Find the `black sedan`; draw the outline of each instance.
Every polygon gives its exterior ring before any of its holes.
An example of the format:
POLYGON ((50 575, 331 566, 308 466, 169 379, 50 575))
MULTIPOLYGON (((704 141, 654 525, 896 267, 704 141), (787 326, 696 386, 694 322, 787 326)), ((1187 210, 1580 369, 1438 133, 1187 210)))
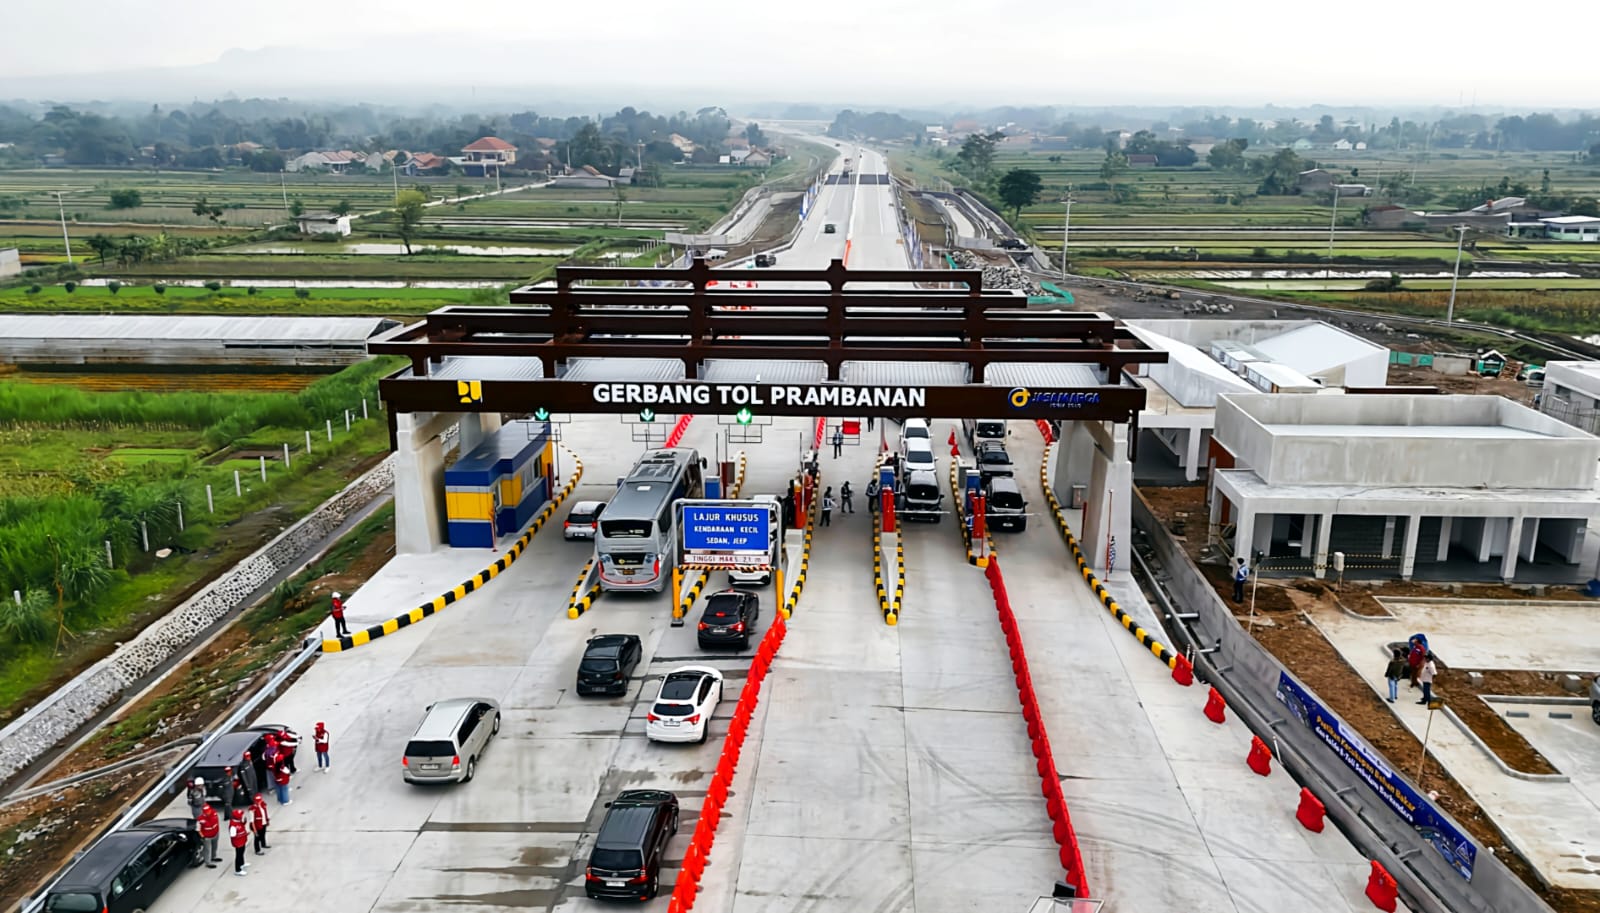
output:
POLYGON ((759 599, 755 594, 731 589, 717 592, 708 597, 697 631, 698 644, 702 648, 733 645, 743 648, 748 647, 751 638, 756 633, 759 616, 759 599))
POLYGON ((576 690, 580 696, 600 694, 605 695, 623 695, 627 692, 630 678, 642 658, 642 641, 636 634, 607 634, 591 638, 588 642, 577 673, 576 690))
MULTIPOLYGON (((258 788, 265 792, 264 735, 281 731, 285 727, 277 724, 259 724, 223 735, 216 740, 203 758, 189 773, 190 778, 199 777, 204 779, 208 801, 219 804, 222 800, 222 786, 224 778, 224 768, 231 766, 237 775, 245 751, 251 752, 253 765, 256 769, 258 788)), ((247 805, 250 797, 236 797, 235 805, 247 805)))

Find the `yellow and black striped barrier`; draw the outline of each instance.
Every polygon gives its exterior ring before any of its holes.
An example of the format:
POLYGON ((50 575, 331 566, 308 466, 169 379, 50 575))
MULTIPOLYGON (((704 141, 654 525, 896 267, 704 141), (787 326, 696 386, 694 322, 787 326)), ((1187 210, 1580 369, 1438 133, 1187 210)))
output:
POLYGON ((589 610, 601 595, 602 589, 594 572, 596 559, 591 557, 586 563, 577 583, 569 600, 568 617, 575 620, 589 610))
POLYGON ((903 553, 903 546, 898 536, 896 538, 895 574, 892 587, 886 579, 883 567, 881 517, 881 513, 874 513, 874 545, 873 543, 875 584, 880 610, 886 623, 891 626, 896 626, 902 608, 905 582, 905 573, 903 553))
MULTIPOLYGON (((686 617, 701 593, 708 580, 710 571, 721 566, 684 564, 673 568, 673 592, 675 600, 673 614, 675 622, 686 617), (687 587, 683 587, 687 577, 685 571, 695 572, 694 581, 687 587)), ((743 450, 737 453, 738 470, 734 481, 726 495, 728 499, 738 498, 745 480, 747 465, 747 455, 743 450)))
MULTIPOLYGON (((988 562, 987 557, 982 557, 974 553, 972 546, 972 532, 967 522, 963 489, 959 486, 960 479, 959 466, 956 461, 952 460, 950 479, 953 501, 953 512, 957 520, 957 525, 964 541, 968 563, 979 568, 987 567, 988 562)), ((985 535, 990 554, 997 554, 992 532, 986 528, 985 535)))
POLYGON ((798 605, 799 598, 803 590, 809 567, 809 559, 818 511, 818 498, 813 497, 807 513, 803 541, 798 570, 793 576, 791 588, 780 610, 786 620, 791 618, 798 605))
POLYGON ((1092 572, 1067 521, 1065 514, 1053 492, 1048 477, 1049 450, 1047 446, 1040 468, 1040 481, 1059 531, 1073 554, 1082 577, 1105 607, 1113 614, 1117 621, 1169 668, 1175 668, 1181 656, 1158 641, 1119 606, 1108 591, 1092 572))
POLYGON ((348 635, 322 641, 322 652, 328 653, 345 651, 390 634, 416 623, 444 609, 485 585, 507 569, 521 555, 533 538, 573 491, 581 478, 583 471, 582 462, 568 449, 575 469, 557 496, 549 501, 532 522, 529 527, 505 553, 493 563, 467 580, 429 602, 418 606, 405 614, 348 635))

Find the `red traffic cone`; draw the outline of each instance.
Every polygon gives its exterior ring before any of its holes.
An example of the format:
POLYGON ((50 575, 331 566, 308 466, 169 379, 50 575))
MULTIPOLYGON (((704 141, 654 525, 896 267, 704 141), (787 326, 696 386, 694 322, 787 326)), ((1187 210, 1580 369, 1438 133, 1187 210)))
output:
POLYGON ((1172 677, 1179 685, 1190 686, 1193 682, 1193 664, 1185 655, 1180 654, 1175 657, 1175 661, 1172 670, 1172 677))
POLYGON ((1247 763, 1251 770, 1262 776, 1270 776, 1272 755, 1266 744, 1257 736, 1252 736, 1251 748, 1247 757, 1247 763))
POLYGON ((1325 805, 1307 788, 1303 788, 1300 792, 1300 801, 1296 816, 1297 820, 1309 831, 1321 833, 1324 829, 1325 805))
POLYGON ((947 443, 953 447, 957 446, 957 437, 952 427, 948 438, 947 443))
POLYGON ((1222 724, 1225 720, 1225 713, 1226 705, 1222 696, 1213 686, 1209 691, 1208 699, 1204 711, 1206 717, 1215 723, 1222 724))

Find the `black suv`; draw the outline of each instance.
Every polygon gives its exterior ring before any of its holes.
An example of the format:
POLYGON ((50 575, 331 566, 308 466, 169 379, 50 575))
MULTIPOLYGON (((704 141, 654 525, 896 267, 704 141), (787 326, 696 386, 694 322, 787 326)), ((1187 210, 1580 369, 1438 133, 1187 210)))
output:
POLYGON ((755 594, 729 589, 709 595, 697 629, 698 644, 702 648, 734 644, 746 649, 756 630, 759 617, 759 599, 755 594))
POLYGON ((755 254, 754 262, 755 266, 759 268, 771 267, 776 265, 777 259, 776 255, 765 253, 755 254))
POLYGON ((648 901, 658 895, 661 863, 668 843, 677 832, 679 820, 679 801, 670 791, 641 789, 621 791, 614 801, 606 803, 607 813, 601 825, 585 873, 585 890, 588 897, 648 901))
POLYGON ((49 890, 44 905, 45 913, 124 913, 149 909, 183 870, 201 864, 201 840, 189 819, 172 818, 155 820, 111 833, 78 858, 49 890))
POLYGON ((642 642, 636 634, 606 634, 589 639, 577 673, 576 690, 579 696, 601 694, 625 695, 628 689, 630 677, 642 658, 642 642))

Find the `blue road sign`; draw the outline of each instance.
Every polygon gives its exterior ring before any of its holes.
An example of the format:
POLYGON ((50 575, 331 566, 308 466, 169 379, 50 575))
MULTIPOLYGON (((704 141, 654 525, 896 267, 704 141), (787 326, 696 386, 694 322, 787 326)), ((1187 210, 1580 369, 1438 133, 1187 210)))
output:
POLYGON ((770 552, 773 516, 772 510, 766 506, 732 505, 684 505, 682 509, 683 550, 687 553, 724 552, 764 555, 770 552))

